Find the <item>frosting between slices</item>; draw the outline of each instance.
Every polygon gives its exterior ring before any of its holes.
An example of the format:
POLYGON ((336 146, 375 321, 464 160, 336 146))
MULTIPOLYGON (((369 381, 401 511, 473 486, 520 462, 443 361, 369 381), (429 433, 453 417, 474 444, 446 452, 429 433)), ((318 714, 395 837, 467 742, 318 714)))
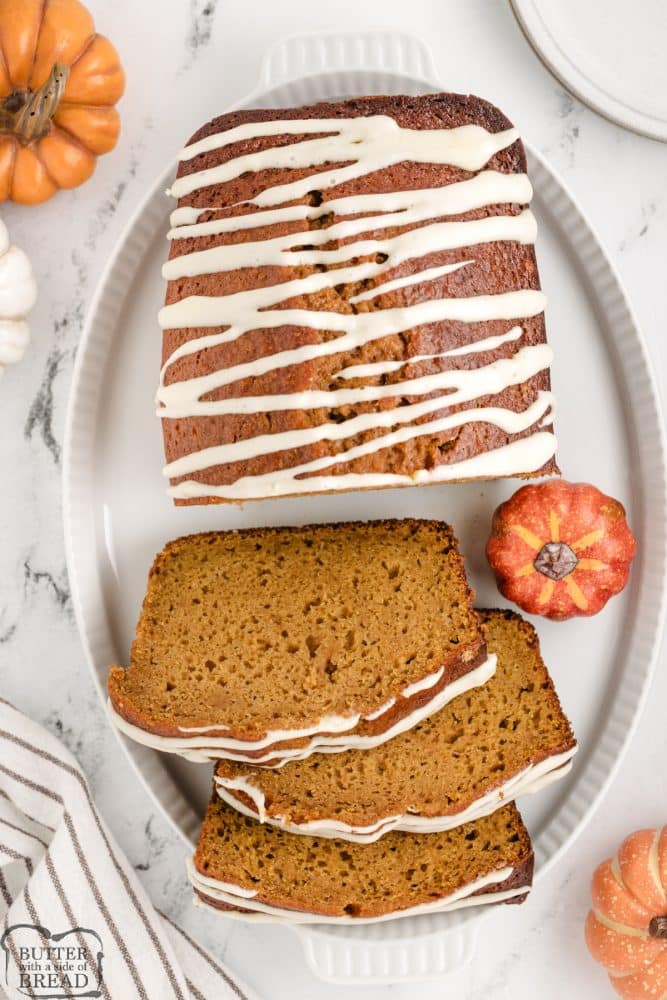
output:
MULTIPOLYGON (((248 910, 253 913, 231 912, 224 914, 244 920, 268 920, 292 923, 358 924, 377 923, 392 919, 430 913, 451 911, 460 908, 502 901, 526 894, 530 887, 525 885, 493 893, 479 893, 485 887, 503 882, 513 874, 514 868, 506 867, 491 872, 443 898, 374 917, 326 916, 281 908, 258 900, 256 890, 252 896, 247 895, 249 890, 210 878, 198 872, 192 860, 188 857, 186 864, 187 875, 194 888, 211 899, 248 910)), ((210 905, 196 895, 196 905, 210 905)))
POLYGON ((231 778, 215 775, 216 790, 221 799, 238 811, 262 823, 266 822, 296 834, 342 839, 360 843, 372 843, 393 830, 412 833, 431 833, 449 830, 492 813, 501 806, 523 795, 535 793, 569 773, 577 746, 559 754, 555 754, 536 764, 532 764, 478 798, 467 807, 454 813, 430 817, 410 812, 386 817, 366 826, 356 826, 332 819, 321 819, 298 823, 285 821, 284 817, 269 815, 266 811, 264 793, 247 778, 242 776, 231 778), (256 807, 255 812, 235 795, 235 791, 242 792, 252 800, 256 807))
MULTIPOLYGON (((492 653, 484 662, 445 686, 428 702, 404 716, 381 734, 361 736, 346 731, 354 728, 362 719, 361 715, 343 716, 327 716, 312 727, 300 730, 270 730, 261 740, 247 741, 221 736, 206 736, 206 729, 217 731, 226 727, 219 724, 195 730, 181 729, 182 737, 165 737, 147 731, 130 723, 117 713, 109 700, 108 710, 114 724, 123 732, 137 742, 164 751, 177 753, 191 760, 200 762, 220 758, 226 758, 259 765, 268 763, 271 767, 278 761, 283 764, 289 760, 304 759, 314 752, 338 752, 353 748, 369 748, 380 744, 412 727, 441 708, 456 696, 484 683, 495 673, 497 657, 492 653), (274 744, 311 737, 305 747, 281 747, 274 744), (248 756, 248 751, 267 749, 261 756, 248 756), (326 735, 335 731, 344 735, 326 735)), ((431 687, 435 686, 442 675, 440 671, 430 675, 431 687)), ((388 712, 392 706, 386 701, 384 708, 388 712)), ((380 717, 377 711, 370 714, 374 718, 380 717)))

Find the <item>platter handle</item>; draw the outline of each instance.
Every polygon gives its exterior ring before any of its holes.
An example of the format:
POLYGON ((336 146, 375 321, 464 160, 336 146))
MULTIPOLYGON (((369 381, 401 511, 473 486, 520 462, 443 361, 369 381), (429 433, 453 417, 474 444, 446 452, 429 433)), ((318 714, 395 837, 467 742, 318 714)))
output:
MULTIPOLYGON (((388 73, 386 93, 396 92, 395 74, 425 84, 428 89, 439 89, 441 85, 430 49, 424 41, 409 34, 388 31, 361 33, 348 32, 332 33, 308 33, 289 36, 279 40, 267 50, 262 63, 257 91, 264 92, 282 87, 297 79, 321 75, 326 78, 322 83, 322 100, 337 93, 332 75, 345 74, 345 85, 340 92, 350 92, 350 74, 388 73)), ((381 79, 376 92, 383 92, 381 79)), ((359 94, 364 93, 361 79, 359 94)))
POLYGON ((318 978, 331 983, 364 985, 386 984, 439 979, 461 971, 471 960, 475 952, 481 913, 463 915, 460 911, 455 914, 440 914, 436 931, 415 933, 405 936, 386 937, 386 924, 339 928, 296 927, 308 965, 318 978), (446 917, 454 917, 450 923, 446 917))

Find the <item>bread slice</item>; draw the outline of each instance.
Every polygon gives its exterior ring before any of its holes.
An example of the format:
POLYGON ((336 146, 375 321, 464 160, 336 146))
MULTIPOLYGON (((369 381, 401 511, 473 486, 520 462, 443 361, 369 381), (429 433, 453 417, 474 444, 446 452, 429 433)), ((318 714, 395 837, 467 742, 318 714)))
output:
POLYGON ((540 788, 568 772, 577 744, 540 653, 538 637, 531 625, 509 610, 480 611, 479 615, 488 650, 497 656, 497 671, 487 683, 452 700, 446 707, 391 741, 365 752, 351 750, 332 758, 318 754, 275 771, 222 760, 218 764, 215 780, 218 793, 225 801, 246 814, 295 833, 369 843, 394 830, 424 833, 449 829, 492 812, 503 803, 540 788))
POLYGON ((264 528, 194 535, 169 543, 152 567, 128 670, 113 666, 108 679, 113 717, 122 730, 143 743, 198 760, 223 757, 269 765, 307 756, 316 749, 330 751, 373 746, 410 727, 456 695, 489 679, 496 665, 486 652, 453 531, 443 522, 406 520, 286 528, 264 528))
POLYGON ((392 832, 371 845, 293 835, 273 826, 258 823, 226 805, 214 794, 205 818, 189 873, 197 898, 210 906, 250 918, 268 918, 298 922, 363 923, 493 902, 522 902, 532 882, 533 856, 530 838, 513 803, 486 817, 449 831, 425 835, 392 832))
POLYGON ((510 121, 493 105, 477 97, 454 94, 368 97, 280 110, 243 109, 219 116, 197 131, 183 151, 171 193, 179 200, 170 231, 171 251, 162 273, 168 283, 160 322, 164 332, 158 415, 162 421, 170 493, 177 503, 207 503, 556 472, 549 371, 552 355, 546 341, 542 295, 533 244, 536 234, 524 148, 510 121))

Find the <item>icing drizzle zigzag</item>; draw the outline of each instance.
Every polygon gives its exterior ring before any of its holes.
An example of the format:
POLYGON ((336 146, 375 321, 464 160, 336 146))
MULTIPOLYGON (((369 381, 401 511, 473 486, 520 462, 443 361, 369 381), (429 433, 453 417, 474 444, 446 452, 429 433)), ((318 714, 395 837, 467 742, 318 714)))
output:
POLYGON ((506 348, 523 336, 519 321, 542 313, 546 299, 539 290, 524 288, 462 298, 440 298, 435 280, 476 265, 474 251, 461 260, 419 270, 419 261, 429 255, 501 241, 534 243, 537 225, 527 205, 533 193, 526 174, 506 174, 486 168, 493 155, 518 139, 515 129, 493 134, 478 126, 420 130, 404 129, 390 116, 252 122, 206 137, 182 151, 182 161, 259 136, 295 136, 294 142, 236 156, 176 179, 171 192, 177 198, 234 179, 245 172, 284 168, 307 169, 309 175, 264 189, 242 207, 253 211, 199 221, 202 214, 220 212, 219 208, 178 207, 172 214, 169 239, 182 241, 186 251, 168 261, 163 272, 168 281, 245 268, 319 267, 308 275, 225 295, 189 295, 162 308, 159 321, 164 329, 214 329, 177 346, 163 367, 157 396, 158 414, 164 420, 290 410, 333 409, 409 395, 405 404, 296 430, 259 435, 195 451, 168 464, 164 474, 172 480, 201 474, 217 466, 328 441, 345 441, 372 432, 374 436, 334 454, 274 472, 245 476, 222 487, 187 478, 171 486, 169 493, 178 498, 215 496, 240 499, 473 477, 488 478, 538 470, 556 451, 553 433, 540 429, 551 421, 552 395, 542 391, 521 413, 488 403, 441 414, 452 407, 492 397, 548 368, 553 357, 547 344, 530 345, 481 367, 432 370, 450 358, 506 348), (334 379, 355 385, 279 394, 209 398, 222 387, 332 355, 347 355, 370 343, 426 324, 448 321, 470 324, 514 320, 508 331, 438 353, 363 365, 346 358, 334 379), (412 476, 321 472, 421 436, 483 421, 497 426, 509 435, 533 433, 463 461, 415 471, 412 476), (329 339, 281 350, 196 377, 173 379, 173 364, 189 355, 232 342, 254 330, 269 330, 289 326, 327 332, 329 339), (403 161, 448 164, 477 174, 440 188, 396 191, 323 198, 322 204, 288 204, 316 188, 322 191, 403 161), (346 313, 289 307, 289 301, 332 287, 372 281, 349 300, 353 306, 408 286, 422 286, 409 305, 346 313), (187 240, 296 222, 300 228, 282 235, 220 244, 188 253, 187 240), (441 219, 484 208, 497 212, 472 219, 441 219), (324 214, 334 221, 318 230, 302 228, 324 214), (428 373, 414 377, 402 370, 429 361, 428 373), (406 263, 415 269, 392 278, 391 272, 406 263), (399 373, 398 380, 383 384, 388 373, 399 373))

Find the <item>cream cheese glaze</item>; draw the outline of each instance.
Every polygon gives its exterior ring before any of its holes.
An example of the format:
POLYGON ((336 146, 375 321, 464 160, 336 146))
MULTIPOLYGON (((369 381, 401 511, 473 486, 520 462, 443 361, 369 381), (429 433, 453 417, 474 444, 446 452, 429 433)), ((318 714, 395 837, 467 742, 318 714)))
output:
MULTIPOLYGON (((402 127, 390 116, 374 115, 349 118, 273 120, 255 123, 251 122, 211 135, 191 144, 181 151, 179 160, 188 161, 205 152, 224 147, 243 140, 266 136, 317 134, 315 138, 236 157, 218 166, 189 174, 174 181, 170 193, 177 199, 202 188, 234 179, 245 173, 281 167, 296 168, 354 160, 350 166, 337 168, 318 174, 318 188, 335 186, 403 161, 452 165, 468 171, 480 171, 495 153, 513 144, 520 136, 515 128, 493 133, 477 125, 466 125, 454 128, 417 130, 402 127)), ((264 206, 299 199, 312 190, 312 176, 294 182, 266 189, 253 199, 254 204, 264 206)))
POLYGON ((374 377, 393 372, 426 360, 431 360, 493 350, 505 343, 519 339, 523 335, 522 327, 516 326, 504 334, 495 336, 467 345, 436 354, 426 355, 416 355, 404 360, 380 362, 369 364, 354 364, 336 373, 336 379, 348 379, 366 377, 374 377))
POLYGON ((347 357, 338 377, 358 382, 422 362, 494 350, 521 338, 520 320, 538 315, 544 310, 545 296, 531 287, 460 298, 437 298, 437 278, 475 265, 475 258, 420 270, 419 260, 429 254, 499 241, 535 242, 536 223, 528 207, 470 220, 440 221, 475 209, 499 205, 526 206, 533 192, 527 175, 483 169, 493 155, 518 140, 515 128, 493 134, 474 124, 450 129, 413 130, 401 127, 388 115, 366 117, 250 122, 209 136, 181 151, 182 160, 253 137, 294 135, 296 141, 240 156, 177 179, 170 192, 179 199, 246 173, 282 168, 313 168, 307 177, 266 188, 244 205, 242 214, 199 222, 208 208, 183 206, 172 212, 169 238, 183 243, 186 250, 166 263, 162 272, 168 280, 252 267, 318 266, 320 270, 303 277, 225 295, 189 295, 162 308, 159 318, 163 329, 217 328, 177 346, 163 367, 157 396, 158 414, 162 420, 320 408, 332 409, 387 399, 438 394, 432 399, 287 432, 264 434, 189 453, 165 466, 165 476, 172 480, 186 477, 168 490, 175 499, 214 497, 238 500, 303 493, 502 476, 537 471, 555 454, 554 434, 540 428, 551 421, 552 394, 546 393, 523 411, 474 405, 425 424, 414 423, 426 414, 500 393, 550 367, 552 355, 545 343, 520 348, 514 355, 474 369, 434 372, 384 386, 357 384, 353 388, 209 399, 217 389, 284 368, 351 351, 425 324, 452 320, 467 324, 515 320, 508 332, 437 354, 355 368, 347 357), (333 467, 428 434, 435 435, 474 421, 494 424, 509 435, 532 433, 509 444, 458 462, 415 471, 412 475, 334 474, 333 467), (337 335, 327 340, 273 353, 197 377, 170 381, 172 365, 182 358, 231 342, 256 329, 275 329, 289 325, 337 335), (403 161, 453 165, 480 174, 444 187, 325 198, 329 188, 403 161), (186 478, 218 466, 329 441, 342 441, 368 431, 385 431, 359 447, 273 472, 243 476, 224 486, 186 478), (356 304, 414 284, 422 289, 419 299, 404 307, 349 314, 312 309, 279 308, 288 300, 339 285, 368 279, 380 282, 351 299, 356 304), (304 248, 304 228, 283 235, 187 252, 188 239, 294 222, 299 223, 332 214, 333 224, 307 231, 308 247, 304 248), (307 195, 315 187, 324 194, 321 206, 284 204, 307 195), (413 274, 390 277, 395 268, 406 263, 414 267, 413 274), (416 226, 387 238, 382 230, 416 226), (318 171, 320 166, 339 162, 349 165, 318 171), (322 249, 333 241, 345 241, 335 249, 322 249))
MULTIPOLYGON (((277 907, 259 900, 256 892, 213 879, 198 872, 192 859, 188 858, 186 863, 187 875, 194 889, 212 899, 234 907, 239 907, 252 912, 225 911, 225 916, 233 916, 243 920, 259 920, 306 924, 310 923, 347 924, 352 925, 383 922, 392 919, 430 913, 451 911, 460 908, 501 902, 528 893, 530 886, 519 886, 512 889, 486 893, 479 892, 489 886, 501 883, 513 874, 514 868, 505 867, 492 872, 457 890, 446 897, 376 917, 325 916, 277 907)), ((196 895, 195 899, 196 905, 211 905, 196 895)))
MULTIPOLYGON (((312 727, 292 730, 277 729, 268 732, 260 740, 250 741, 221 736, 207 736, 207 730, 218 731, 226 727, 220 724, 194 729, 180 728, 181 737, 165 737, 144 730, 123 718, 108 701, 107 708, 112 721, 121 731, 137 742, 156 749, 179 754, 187 759, 200 762, 224 758, 260 765, 304 759, 314 752, 332 753, 354 748, 361 749, 377 746, 411 728, 423 719, 439 710, 452 699, 476 686, 484 684, 496 672, 496 654, 490 654, 486 661, 442 688, 425 704, 401 717, 395 724, 380 734, 360 736, 351 731, 362 721, 376 719, 390 710, 396 702, 388 701, 382 706, 383 712, 377 710, 364 717, 358 714, 346 716, 327 716, 312 727), (280 747, 275 744, 297 740, 310 736, 307 745, 299 747, 280 747), (248 751, 267 750, 259 756, 249 756, 248 751), (336 732, 343 735, 328 735, 336 732)), ((431 687, 436 686, 441 675, 440 671, 430 675, 431 687)))
POLYGON ((251 780, 242 776, 232 778, 216 775, 215 780, 216 789, 221 799, 241 813, 261 822, 266 822, 296 834, 340 839, 361 843, 371 843, 393 830, 414 833, 431 833, 449 830, 492 813, 501 806, 523 795, 534 793, 569 773, 577 746, 559 754, 555 754, 536 764, 532 764, 481 796, 465 808, 454 813, 428 817, 411 812, 386 817, 366 826, 355 826, 333 819, 324 819, 298 823, 287 821, 283 817, 269 815, 266 811, 264 794, 251 780), (255 811, 247 806, 234 792, 242 792, 255 803, 255 811))

